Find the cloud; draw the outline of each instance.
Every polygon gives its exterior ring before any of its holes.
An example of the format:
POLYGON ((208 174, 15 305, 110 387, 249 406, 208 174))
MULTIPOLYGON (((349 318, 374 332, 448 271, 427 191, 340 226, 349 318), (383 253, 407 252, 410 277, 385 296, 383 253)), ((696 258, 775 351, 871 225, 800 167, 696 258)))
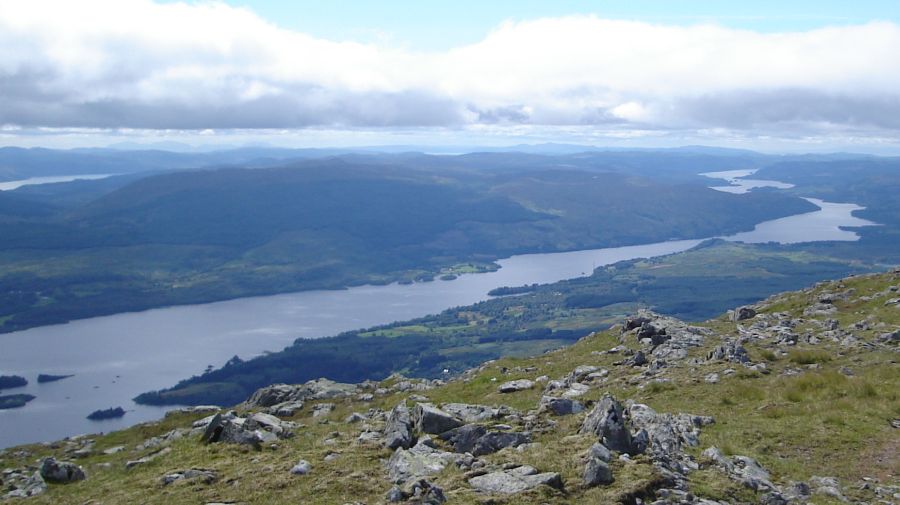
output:
POLYGON ((600 127, 609 132, 730 130, 761 135, 827 132, 843 129, 891 136, 900 127, 900 26, 881 22, 789 33, 760 33, 712 25, 672 26, 577 16, 504 23, 475 44, 438 52, 420 52, 387 46, 326 40, 279 28, 247 10, 216 3, 155 3, 149 0, 90 0, 66 2, 0 0, 0 125, 25 128, 256 129, 278 128, 453 127, 600 127))

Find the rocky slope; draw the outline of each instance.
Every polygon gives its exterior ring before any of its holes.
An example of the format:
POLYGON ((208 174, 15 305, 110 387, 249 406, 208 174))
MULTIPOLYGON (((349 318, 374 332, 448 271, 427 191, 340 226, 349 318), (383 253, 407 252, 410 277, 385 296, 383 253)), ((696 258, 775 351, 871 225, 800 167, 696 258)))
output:
POLYGON ((40 503, 430 503, 536 504, 553 503, 765 503, 897 503, 900 499, 900 368, 896 363, 900 336, 900 269, 885 274, 854 277, 780 295, 696 326, 644 310, 605 332, 589 335, 570 347, 527 359, 506 359, 488 363, 449 381, 426 381, 393 376, 381 382, 341 384, 322 379, 299 385, 271 385, 232 409, 194 407, 169 414, 164 420, 105 435, 75 437, 55 443, 11 448, 0 453, 2 498, 40 503))

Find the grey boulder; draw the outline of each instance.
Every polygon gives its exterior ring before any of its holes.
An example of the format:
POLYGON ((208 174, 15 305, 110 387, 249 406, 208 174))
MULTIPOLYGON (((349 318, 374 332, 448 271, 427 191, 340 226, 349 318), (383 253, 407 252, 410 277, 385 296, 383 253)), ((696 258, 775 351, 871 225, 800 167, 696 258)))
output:
POLYGON ((625 423, 622 405, 610 395, 605 395, 591 411, 585 419, 578 433, 597 435, 606 447, 614 451, 632 454, 633 450, 631 434, 625 423))
POLYGON ((83 470, 78 466, 70 462, 58 461, 53 457, 43 459, 39 472, 41 477, 47 482, 65 484, 84 480, 86 476, 83 470))
POLYGON ((440 434, 461 426, 463 423, 451 415, 429 403, 417 403, 414 411, 415 425, 419 432, 430 434, 440 434))
POLYGON ((534 382, 530 380, 526 379, 515 380, 506 382, 500 385, 498 389, 500 393, 510 393, 530 389, 534 387, 534 382))
POLYGON ((539 473, 535 468, 528 466, 520 466, 512 469, 499 471, 477 476, 470 478, 468 482, 474 489, 484 492, 502 494, 513 494, 518 493, 541 486, 547 486, 557 489, 563 489, 563 483, 559 473, 539 473))
POLYGON ((218 477, 216 472, 212 470, 199 468, 193 468, 191 469, 174 472, 164 475, 161 479, 162 485, 169 485, 175 482, 183 480, 192 480, 209 484, 215 481, 218 477))
POLYGON ((556 416, 560 416, 580 413, 584 410, 584 406, 581 402, 567 398, 560 398, 549 396, 542 396, 539 405, 539 412, 546 412, 556 416))
POLYGON ((414 440, 412 432, 413 425, 408 408, 406 406, 405 402, 400 402, 389 414, 383 433, 383 442, 385 446, 390 449, 395 449, 400 448, 407 449, 413 445, 414 440))

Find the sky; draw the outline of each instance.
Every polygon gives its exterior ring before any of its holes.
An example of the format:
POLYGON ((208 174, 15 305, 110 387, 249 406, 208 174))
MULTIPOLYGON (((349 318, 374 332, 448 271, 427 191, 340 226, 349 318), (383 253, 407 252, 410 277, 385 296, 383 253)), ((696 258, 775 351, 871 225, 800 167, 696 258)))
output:
POLYGON ((779 152, 855 151, 900 155, 900 1, 726 1, 722 0, 534 1, 269 1, 185 2, 138 0, 26 1, 0 0, 0 145, 76 147, 176 141, 205 146, 272 145, 295 147, 374 145, 507 145, 552 142, 618 147, 660 147, 701 144, 779 152))

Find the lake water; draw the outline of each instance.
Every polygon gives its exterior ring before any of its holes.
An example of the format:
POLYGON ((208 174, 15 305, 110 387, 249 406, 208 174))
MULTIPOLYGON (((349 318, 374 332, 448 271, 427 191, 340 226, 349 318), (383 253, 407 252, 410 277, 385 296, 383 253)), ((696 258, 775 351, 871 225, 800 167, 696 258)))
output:
MULTIPOLYGON (((486 299, 488 291, 496 287, 551 282, 590 274, 592 268, 628 259, 658 256, 688 250, 702 240, 683 240, 636 246, 559 253, 522 255, 500 260, 501 269, 491 273, 463 275, 452 281, 436 281, 409 285, 363 286, 342 290, 304 292, 242 299, 206 304, 174 307, 88 319, 0 335, 0 371, 24 376, 31 382, 26 387, 7 390, 3 394, 30 393, 38 398, 22 408, 0 411, 0 447, 30 442, 54 440, 76 434, 115 430, 162 416, 166 408, 135 405, 130 399, 140 393, 173 385, 176 381, 202 372, 207 365, 219 366, 236 354, 246 359, 268 351, 278 351, 297 338, 317 338, 349 330, 413 318, 486 299), (128 412, 124 418, 97 422, 85 420, 85 416, 96 409, 123 406, 128 412), (36 384, 38 373, 76 374, 59 382, 36 384)), ((870 224, 851 215, 859 206, 810 200, 820 206, 820 210, 759 224, 754 231, 723 238, 748 242, 786 242, 828 240, 857 240, 856 234, 837 227, 870 224)))
POLYGON ((795 186, 792 184, 772 180, 748 179, 743 178, 755 173, 757 169, 748 169, 744 170, 734 170, 702 173, 700 175, 716 179, 723 179, 727 181, 729 185, 725 186, 715 186, 711 188, 720 191, 738 194, 742 194, 756 188, 762 188, 769 187, 779 189, 788 189, 795 186))
POLYGON ((45 184, 70 182, 77 180, 94 180, 106 178, 111 176, 111 174, 85 174, 81 175, 61 176, 36 177, 27 179, 12 181, 0 182, 0 191, 14 190, 23 186, 45 184))

